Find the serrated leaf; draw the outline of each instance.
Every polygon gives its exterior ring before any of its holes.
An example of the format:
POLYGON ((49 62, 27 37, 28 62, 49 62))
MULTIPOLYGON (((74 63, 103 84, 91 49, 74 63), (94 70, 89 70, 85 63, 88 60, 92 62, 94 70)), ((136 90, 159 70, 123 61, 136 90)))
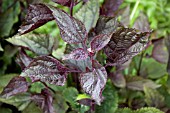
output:
POLYGON ((51 0, 54 2, 64 6, 68 6, 69 7, 71 3, 71 0, 51 0))
POLYGON ((63 59, 64 60, 70 59, 79 60, 87 59, 88 55, 87 51, 86 51, 82 48, 78 48, 74 50, 71 52, 71 53, 64 56, 63 59))
POLYGON ((53 106, 53 98, 51 94, 48 89, 43 89, 41 93, 40 94, 36 94, 32 95, 31 99, 42 109, 44 113, 55 113, 53 106))
POLYGON ((82 22, 83 22, 87 30, 88 33, 92 27, 93 29, 96 25, 97 21, 99 17, 99 6, 100 8, 99 3, 99 1, 97 0, 89 0, 86 4, 82 6, 80 10, 73 16, 78 19, 82 22))
POLYGON ((5 98, 9 98, 11 96, 21 93, 26 92, 28 89, 29 84, 24 77, 17 77, 19 76, 15 77, 12 79, 10 81, 7 86, 6 86, 1 94, 2 97, 5 98))
POLYGON ((162 85, 157 84, 152 81, 151 80, 142 78, 142 77, 135 76, 133 77, 127 77, 126 80, 126 84, 127 88, 134 90, 136 90, 143 91, 145 86, 146 87, 147 87, 155 89, 161 86, 162 85))
POLYGON ((52 12, 52 13, 54 17, 57 22, 58 26, 60 30, 60 34, 62 38, 65 42, 72 43, 80 43, 85 41, 87 37, 87 34, 86 29, 82 22, 81 22, 73 17, 69 16, 68 14, 61 10, 53 7, 52 6, 48 6, 52 12))
POLYGON ((156 89, 153 89, 148 87, 144 87, 145 99, 146 104, 150 107, 162 108, 164 105, 164 96, 159 93, 156 89))
POLYGON ((118 106, 118 96, 116 91, 112 84, 109 82, 106 84, 106 86, 103 92, 104 100, 102 104, 100 105, 102 106, 96 106, 96 108, 95 113, 114 113, 116 110, 118 106))
POLYGON ((90 44, 91 44, 91 51, 95 52, 100 50, 104 48, 109 42, 111 37, 111 35, 102 34, 100 35, 96 35, 98 36, 94 37, 90 44))
POLYGON ((52 51, 54 43, 54 38, 49 36, 50 35, 45 35, 41 34, 37 35, 38 34, 25 34, 23 35, 16 35, 11 38, 7 39, 7 41, 15 45, 24 47, 28 48, 32 51, 39 55, 47 55, 52 53, 52 51))
POLYGON ((121 4, 122 4, 123 0, 105 0, 102 7, 100 12, 102 16, 103 15, 110 17, 116 16, 115 15, 115 13, 118 9, 121 4))
POLYGON ((28 93, 22 93, 24 94, 20 94, 13 96, 12 96, 6 99, 7 98, 4 98, 0 97, 0 102, 1 102, 12 105, 18 108, 19 111, 21 111, 25 109, 29 104, 31 101, 31 95, 28 93))
POLYGON ((126 85, 126 81, 123 74, 121 73, 110 73, 109 76, 111 80, 116 87, 124 88, 126 85))
POLYGON ((68 69, 61 64, 58 60, 52 57, 48 56, 41 56, 39 57, 38 57, 32 61, 28 67, 22 72, 20 76, 27 76, 31 78, 33 82, 37 80, 39 80, 43 82, 48 82, 50 84, 60 85, 64 85, 65 81, 66 81, 66 77, 68 70, 68 69))
POLYGON ((149 43, 148 36, 151 33, 149 32, 144 32, 140 33, 135 29, 129 28, 119 27, 113 34, 111 39, 109 43, 105 46, 104 50, 108 58, 108 65, 120 65, 124 63, 142 51, 147 45, 149 43))
POLYGON ((107 79, 107 73, 104 67, 101 66, 98 62, 94 61, 93 62, 93 66, 94 64, 93 68, 94 68, 92 72, 90 72, 82 73, 80 76, 80 83, 82 87, 85 92, 91 95, 92 99, 93 99, 97 102, 96 103, 100 105, 100 104, 102 100, 102 91, 106 83, 107 79))
POLYGON ((159 109, 152 107, 146 107, 139 109, 134 112, 137 113, 147 113, 145 112, 154 113, 162 113, 164 112, 159 110, 159 109))
POLYGON ((18 31, 19 31, 20 34, 24 34, 34 30, 35 29, 43 25, 49 21, 54 20, 54 18, 50 9, 43 4, 33 4, 35 5, 30 5, 28 10, 27 15, 25 19, 25 22, 18 31))
POLYGON ((113 33, 116 29, 118 25, 117 19, 114 17, 110 17, 100 16, 98 20, 97 24, 95 28, 95 32, 98 34, 109 34, 113 33))
POLYGON ((129 108, 118 108, 115 113, 133 113, 133 111, 129 108))
POLYGON ((153 44, 154 46, 152 52, 152 57, 157 61, 161 63, 165 63, 165 65, 168 61, 168 51, 165 44, 165 40, 163 38, 159 38, 161 39, 153 40, 153 44))
POLYGON ((16 61, 22 69, 22 70, 28 66, 31 62, 33 59, 27 55, 25 51, 22 49, 19 51, 18 57, 17 55, 16 61))

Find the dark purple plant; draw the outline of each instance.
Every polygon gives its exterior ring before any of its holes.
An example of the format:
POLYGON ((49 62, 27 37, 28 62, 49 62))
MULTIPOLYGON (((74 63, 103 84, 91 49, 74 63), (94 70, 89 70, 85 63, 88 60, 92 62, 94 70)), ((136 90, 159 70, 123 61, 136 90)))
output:
MULTIPOLYGON (((46 83, 63 86, 64 85, 68 74, 78 73, 80 84, 82 88, 86 93, 90 95, 92 100, 84 100, 88 103, 94 102, 99 105, 104 99, 102 96, 102 92, 105 87, 107 81, 108 75, 106 70, 107 66, 119 66, 121 65, 142 51, 146 47, 149 42, 148 38, 150 31, 141 32, 133 28, 126 28, 118 23, 116 19, 112 17, 105 17, 101 16, 98 20, 97 24, 95 28, 88 33, 84 24, 80 21, 72 16, 71 12, 71 16, 62 10, 58 8, 49 5, 43 4, 34 4, 29 6, 28 12, 26 17, 26 21, 19 30, 20 34, 23 35, 41 26, 50 21, 55 19, 60 31, 61 38, 66 42, 67 42, 66 53, 62 60, 64 61, 62 62, 59 60, 48 54, 34 58, 30 58, 24 51, 23 46, 21 46, 22 49, 17 59, 17 63, 20 65, 23 70, 19 77, 12 80, 10 82, 4 90, 2 94, 8 96, 10 96, 18 93, 25 92, 28 88, 27 83, 24 77, 29 77, 34 82, 40 81, 48 88, 46 83), (99 51, 104 51, 103 55, 104 53, 107 57, 105 65, 100 64, 96 56, 99 51), (26 88, 22 90, 18 90, 18 84, 12 85, 16 80, 20 81, 21 86, 26 88)), ((45 89, 39 94, 33 94, 32 99, 42 108, 45 113, 53 113, 54 111, 52 104, 53 100, 49 89, 45 89)), ((75 4, 72 6, 72 0, 52 0, 55 2, 68 7, 72 8, 75 4)), ((106 0, 103 7, 108 9, 103 12, 102 15, 111 16, 110 12, 118 9, 117 5, 114 9, 109 9, 108 8, 109 1, 106 0)), ((118 5, 122 2, 115 1, 118 5)), ((32 50, 32 48, 28 48, 26 49, 32 50)), ((82 100, 80 103, 84 103, 82 100)))

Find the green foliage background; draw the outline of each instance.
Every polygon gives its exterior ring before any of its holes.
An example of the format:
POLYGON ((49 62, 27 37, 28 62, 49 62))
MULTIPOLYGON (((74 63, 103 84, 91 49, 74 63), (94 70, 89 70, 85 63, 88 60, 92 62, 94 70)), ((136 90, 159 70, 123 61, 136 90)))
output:
MULTIPOLYGON (((95 106, 95 112, 98 113, 162 113, 166 111, 170 110, 170 81, 169 76, 170 76, 167 72, 167 63, 160 63, 150 56, 148 59, 148 55, 151 56, 154 45, 152 43, 144 52, 133 58, 129 66, 122 71, 122 75, 117 78, 108 81, 103 93, 105 99, 101 106, 95 106)), ((21 71, 19 67, 15 62, 16 55, 18 51, 18 48, 14 46, 5 40, 15 35, 19 27, 23 21, 28 5, 24 0, 0 0, 1 5, 0 12, 0 43, 1 41, 0 48, 0 93, 3 89, 8 83, 12 77, 19 75, 21 71)), ((154 30, 150 38, 153 39, 157 39, 161 37, 165 38, 169 35, 170 31, 170 0, 125 0, 119 9, 123 9, 126 7, 130 7, 129 13, 127 12, 129 16, 129 25, 132 27, 137 19, 142 12, 148 17, 150 28, 154 30)), ((68 83, 64 86, 61 87, 47 84, 56 92, 56 99, 54 103, 55 108, 59 113, 63 113, 67 112, 72 113, 83 113, 88 111, 89 107, 84 105, 80 105, 77 100, 85 98, 89 98, 89 96, 79 91, 75 88, 76 84, 72 83, 72 78, 68 78, 68 83)), ((11 97, 9 99, 5 99, 0 97, 0 113, 40 113, 42 112, 34 103, 30 101, 30 95, 26 93, 11 97)), ((55 48, 52 53, 55 57, 60 59, 65 51, 66 43, 62 41, 59 34, 59 30, 56 25, 55 21, 52 21, 39 28, 33 31, 35 33, 49 35, 54 38, 55 48)), ((33 83, 30 92, 40 93, 41 89, 45 87, 40 83, 33 83)), ((74 14, 81 8, 82 4, 81 3, 74 8, 74 14)), ((67 12, 69 12, 68 8, 58 5, 57 6, 61 8, 67 12)), ((41 2, 45 2, 50 4, 54 4, 48 0, 41 0, 41 2)), ((31 56, 36 56, 32 52, 26 51, 31 56)), ((104 1, 105 0, 100 0, 100 6, 104 1)), ((33 0, 29 2, 32 3, 37 2, 33 0)), ((80 14, 76 15, 78 19, 80 14)), ((93 3, 94 7, 97 4, 93 3)), ((90 12, 85 15, 90 15, 90 12)), ((141 22, 142 25, 146 22, 141 22)), ((110 69, 114 71, 114 68, 110 69)), ((121 14, 120 19, 121 21, 121 14)))

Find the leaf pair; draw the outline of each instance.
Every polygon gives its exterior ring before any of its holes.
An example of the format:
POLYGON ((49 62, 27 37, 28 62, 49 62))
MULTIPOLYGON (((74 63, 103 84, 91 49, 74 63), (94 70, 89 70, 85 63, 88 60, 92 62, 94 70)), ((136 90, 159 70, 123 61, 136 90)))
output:
POLYGON ((56 19, 58 25, 60 29, 61 36, 63 40, 69 43, 78 43, 83 42, 86 38, 86 30, 84 26, 81 22, 74 18, 69 16, 68 14, 61 10, 57 8, 51 7, 53 6, 48 6, 44 4, 33 4, 35 5, 30 5, 29 10, 27 15, 25 24, 21 26, 21 27, 19 31, 22 34, 29 32, 41 26, 49 21, 56 19))
POLYGON ((110 36, 106 34, 100 34, 102 35, 98 35, 95 37, 94 38, 91 42, 90 44, 90 48, 87 50, 86 50, 82 48, 78 48, 72 51, 70 54, 66 55, 65 56, 63 59, 64 60, 68 59, 81 60, 86 59, 91 55, 87 53, 91 52, 92 54, 102 49, 107 45, 110 40, 111 36, 110 36))

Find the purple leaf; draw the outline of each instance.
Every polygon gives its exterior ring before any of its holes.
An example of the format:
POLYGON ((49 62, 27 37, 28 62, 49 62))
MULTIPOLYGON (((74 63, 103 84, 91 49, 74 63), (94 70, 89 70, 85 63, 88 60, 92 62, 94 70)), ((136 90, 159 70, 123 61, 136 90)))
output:
POLYGON ((26 92, 28 90, 28 86, 29 86, 28 82, 25 81, 27 80, 23 77, 17 77, 19 76, 15 77, 11 80, 10 81, 6 87, 4 89, 2 93, 1 92, 2 97, 8 98, 9 97, 17 94, 20 93, 26 92))
POLYGON ((124 63, 142 51, 148 44, 149 43, 148 36, 151 32, 143 32, 141 33, 136 31, 138 30, 130 28, 119 27, 117 30, 117 31, 114 32, 110 41, 107 45, 108 46, 105 46, 104 50, 108 58, 108 64, 106 65, 119 65, 124 63))
POLYGON ((101 66, 97 61, 93 61, 93 64, 94 68, 92 72, 90 72, 82 73, 80 76, 80 83, 82 87, 85 92, 91 95, 92 99, 93 99, 97 102, 96 103, 100 105, 100 104, 102 100, 102 92, 107 80, 107 73, 104 67, 101 66))
POLYGON ((123 74, 121 73, 117 73, 119 72, 115 73, 117 72, 113 73, 110 73, 109 76, 111 80, 116 87, 124 88, 126 86, 126 82, 123 74))
POLYGON ((133 27, 136 29, 140 30, 142 32, 146 32, 150 30, 150 27, 149 22, 147 16, 143 13, 141 12, 139 16, 135 22, 133 27))
POLYGON ((27 55, 23 49, 20 49, 18 56, 17 55, 16 61, 20 66, 22 69, 22 70, 28 66, 31 62, 33 59, 27 55))
POLYGON ((36 94, 32 95, 32 100, 42 109, 44 113, 55 113, 55 111, 53 107, 53 98, 49 90, 47 89, 43 89, 40 94, 36 94))
POLYGON ((110 40, 111 36, 111 35, 110 35, 103 34, 99 35, 95 37, 94 38, 91 42, 91 50, 95 52, 100 50, 106 46, 110 40))
POLYGON ((127 82, 125 83, 127 83, 126 86, 128 88, 132 90, 136 90, 143 91, 144 89, 144 87, 148 87, 154 89, 158 88, 162 85, 157 84, 151 80, 142 78, 143 77, 135 76, 128 76, 126 79, 127 82))
POLYGON ((112 17, 99 16, 101 17, 99 18, 97 24, 95 28, 95 32, 98 34, 109 34, 113 33, 116 29, 118 25, 117 19, 112 17))
POLYGON ((51 0, 54 2, 64 6, 68 6, 69 7, 71 3, 72 0, 51 0))
POLYGON ((63 60, 71 59, 78 60, 82 60, 87 58, 88 57, 88 53, 82 48, 79 48, 73 51, 69 54, 64 56, 63 60))
POLYGON ((39 80, 43 82, 47 82, 51 84, 60 85, 64 85, 64 84, 66 80, 66 76, 68 72, 68 69, 61 64, 58 60, 52 57, 48 56, 41 56, 39 57, 38 57, 32 61, 26 69, 22 72, 20 76, 29 76, 32 80, 33 82, 37 80, 39 80))
POLYGON ((51 6, 49 6, 50 10, 51 10, 54 17, 57 22, 58 26, 59 27, 61 36, 64 41, 70 43, 78 43, 83 42, 85 41, 87 37, 87 33, 84 25, 83 24, 83 23, 76 19, 68 15, 68 14, 61 10, 53 7, 51 6))
POLYGON ((129 26, 130 22, 130 6, 129 5, 123 9, 122 9, 117 13, 120 15, 121 15, 121 23, 125 26, 129 26), (121 14, 121 13, 122 13, 123 14, 121 14))
POLYGON ((94 104, 93 100, 89 98, 86 98, 82 99, 77 101, 77 102, 83 105, 89 106, 93 106, 91 105, 94 104))
MULTIPOLYGON (((82 60, 78 60, 72 59, 64 60, 64 63, 68 66, 70 70, 76 70, 80 72, 86 72, 86 68, 90 68, 91 70, 92 66, 89 56, 88 58, 87 56, 87 58, 82 60)), ((69 54, 70 53, 76 49, 78 48, 82 48, 82 43, 77 43, 79 44, 67 44, 65 51, 65 54, 69 54)))
POLYGON ((69 70, 76 70, 82 72, 86 72, 87 67, 89 69, 93 68, 92 67, 92 64, 90 58, 88 57, 87 59, 81 60, 73 60, 75 59, 64 60, 65 64, 71 69, 69 70))
POLYGON ((122 4, 123 0, 105 0, 105 1, 101 9, 101 13, 100 11, 101 15, 105 15, 106 16, 111 17, 115 16, 115 13, 118 9, 121 4, 122 4))
POLYGON ((157 61, 161 63, 167 63, 168 61, 168 51, 165 44, 164 39, 165 38, 161 38, 159 39, 153 40, 153 44, 154 46, 152 52, 152 57, 157 61))
POLYGON ((54 20, 54 18, 50 9, 43 4, 33 4, 35 5, 30 5, 28 10, 27 15, 25 19, 26 22, 23 24, 19 30, 20 34, 24 34, 29 32, 43 25, 49 21, 54 20))

